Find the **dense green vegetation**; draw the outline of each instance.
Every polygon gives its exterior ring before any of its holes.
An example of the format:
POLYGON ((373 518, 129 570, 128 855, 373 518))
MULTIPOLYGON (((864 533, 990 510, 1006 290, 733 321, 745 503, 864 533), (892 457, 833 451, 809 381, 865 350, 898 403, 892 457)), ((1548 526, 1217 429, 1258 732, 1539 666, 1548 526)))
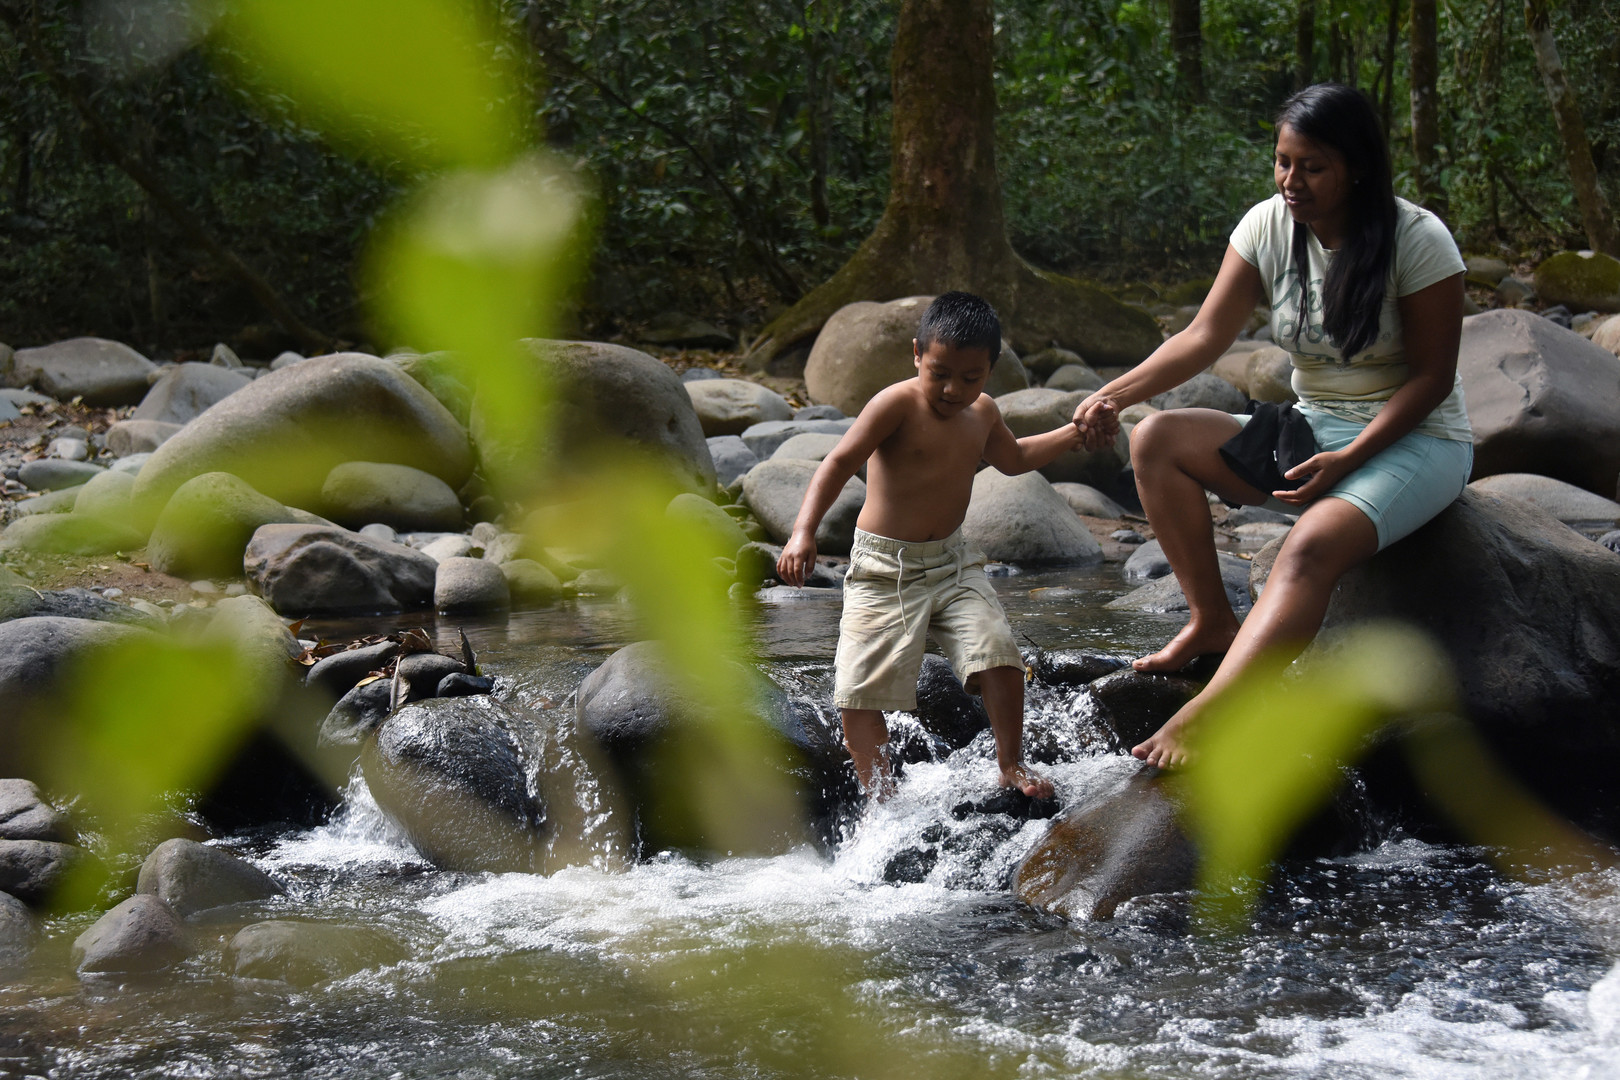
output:
MULTIPOLYGON (((22 345, 82 332, 117 337, 160 352, 230 340, 254 356, 291 344, 244 285, 197 245, 198 228, 253 267, 318 331, 354 342, 368 339, 355 268, 370 225, 413 175, 395 161, 350 159, 324 144, 275 99, 251 98, 216 72, 219 48, 181 16, 181 0, 151 0, 132 9, 62 0, 0 0, 0 94, 5 102, 0 146, 0 340, 22 345), (118 161, 143 166, 192 220, 189 232, 118 161)), ((581 328, 605 335, 673 308, 749 327, 838 268, 883 210, 888 164, 888 54, 896 9, 890 0, 730 0, 696 6, 665 0, 504 0, 495 12, 508 34, 500 46, 529 70, 535 131, 590 177, 598 195, 595 281, 582 303, 581 328)), ((997 11, 1000 163, 1013 243, 1034 262, 1087 277, 1164 279, 1207 274, 1240 211, 1269 187, 1267 120, 1298 79, 1298 2, 1205 0, 1202 21, 1203 101, 1189 101, 1170 46, 1168 0, 1003 0, 997 11)), ((1550 110, 1517 6, 1502 0, 1453 0, 1440 6, 1441 178, 1450 200, 1449 220, 1466 248, 1528 254, 1586 245, 1550 110)), ((1316 0, 1309 73, 1367 88, 1388 115, 1402 193, 1413 194, 1405 4, 1398 0, 1316 0)), ((1552 22, 1612 202, 1620 199, 1620 10, 1605 0, 1564 0, 1552 22)))

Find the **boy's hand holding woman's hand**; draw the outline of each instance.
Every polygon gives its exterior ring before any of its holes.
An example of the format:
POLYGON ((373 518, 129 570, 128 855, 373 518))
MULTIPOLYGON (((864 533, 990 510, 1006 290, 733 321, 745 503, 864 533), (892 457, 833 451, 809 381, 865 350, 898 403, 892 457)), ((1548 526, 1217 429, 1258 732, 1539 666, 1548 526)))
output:
POLYGON ((1115 402, 1102 391, 1097 391, 1082 401, 1076 409, 1073 420, 1079 431, 1083 447, 1091 451, 1102 449, 1112 445, 1120 430, 1118 408, 1115 402))
POLYGON ((816 556, 816 547, 814 535, 795 531, 790 538, 776 564, 778 577, 786 584, 797 587, 802 587, 815 562, 816 556))

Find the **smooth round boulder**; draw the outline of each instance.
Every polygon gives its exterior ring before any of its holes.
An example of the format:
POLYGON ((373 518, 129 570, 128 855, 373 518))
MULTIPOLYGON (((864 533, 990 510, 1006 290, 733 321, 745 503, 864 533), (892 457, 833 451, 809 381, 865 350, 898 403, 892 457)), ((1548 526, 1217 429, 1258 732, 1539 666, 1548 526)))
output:
MULTIPOLYGON (((1073 421, 1075 409, 1088 395, 1084 392, 1066 392, 1049 389, 1026 389, 1007 394, 995 399, 1003 420, 1015 437, 1022 438, 1046 433, 1073 421)), ((1112 446, 1096 451, 1067 451, 1039 470, 1040 475, 1052 482, 1076 482, 1105 486, 1111 484, 1124 466, 1124 461, 1116 448, 1112 446)))
POLYGON ((1089 394, 1105 385, 1105 381, 1099 374, 1083 363, 1071 363, 1058 368, 1042 384, 1044 388, 1064 392, 1082 391, 1089 394))
POLYGON ((500 566, 480 558, 452 557, 438 563, 434 582, 434 608, 443 613, 462 613, 504 610, 510 607, 511 601, 507 579, 500 566))
POLYGON ((846 419, 845 414, 835 406, 823 404, 814 404, 795 410, 793 420, 839 420, 846 419))
POLYGON ((227 905, 262 900, 283 894, 285 890, 268 874, 231 853, 184 838, 173 838, 162 843, 150 853, 140 868, 136 892, 162 899, 178 916, 187 917, 200 911, 227 905))
POLYGON ((1526 473, 1506 473, 1489 476, 1472 482, 1469 489, 1530 502, 1576 530, 1595 538, 1620 526, 1620 503, 1602 497, 1584 489, 1549 477, 1526 473))
POLYGON ((32 386, 61 402, 80 397, 88 405, 103 407, 135 405, 147 394, 149 376, 158 369, 152 362, 127 345, 101 338, 79 337, 41 347, 18 350, 13 356, 8 384, 15 387, 32 386))
POLYGON ((730 558, 734 556, 738 549, 749 542, 748 536, 730 514, 712 502, 695 494, 684 493, 675 497, 666 507, 666 516, 675 521, 683 521, 692 525, 708 539, 707 548, 710 554, 730 558))
POLYGON ((66 843, 73 841, 73 831, 64 815, 47 801, 32 781, 20 778, 0 779, 0 840, 29 840, 66 843))
POLYGON ((199 416, 211 406, 252 383, 253 379, 239 371, 208 363, 186 362, 167 369, 155 382, 135 410, 131 421, 183 425, 199 416))
POLYGON ((456 490, 471 476, 473 459, 466 431, 431 394, 395 364, 360 353, 340 353, 313 359, 266 374, 214 406, 156 449, 138 477, 134 496, 137 512, 153 522, 174 491, 191 478, 208 472, 225 472, 240 477, 254 489, 283 504, 307 509, 320 506, 320 487, 333 467, 348 461, 370 461, 406 465, 431 473, 456 490))
POLYGON ((1033 472, 1011 477, 993 468, 982 469, 974 478, 971 499, 961 531, 993 561, 1020 564, 1088 564, 1102 561, 1102 548, 1063 498, 1041 474, 1033 472))
POLYGON ((122 458, 139 453, 149 453, 155 450, 180 430, 181 424, 157 421, 129 419, 118 421, 110 426, 106 435, 106 447, 115 455, 122 458))
MULTIPOLYGON (((917 296, 881 303, 861 301, 840 307, 827 321, 816 338, 805 368, 806 389, 814 402, 835 405, 848 416, 856 416, 870 399, 881 389, 916 375, 914 342, 922 315, 934 298, 930 296, 917 296)), ((983 392, 996 396, 1029 387, 1028 375, 1012 350, 1004 341, 983 392)))
POLYGON ((1586 250, 1559 252, 1542 261, 1535 269, 1533 277, 1536 293, 1543 302, 1549 305, 1563 305, 1573 312, 1591 311, 1620 312, 1620 261, 1608 254, 1586 250))
POLYGON ((714 468, 698 417, 684 385, 667 365, 638 350, 612 344, 528 339, 523 344, 554 401, 546 424, 524 424, 520 430, 502 433, 493 428, 485 395, 493 391, 481 384, 472 408, 471 431, 490 476, 525 483, 538 472, 565 470, 606 450, 631 447, 652 455, 685 490, 707 492, 715 482, 714 468))
POLYGON ((352 529, 379 522, 401 532, 452 532, 462 528, 464 514, 460 501, 454 489, 433 474, 408 466, 375 462, 353 461, 335 466, 327 475, 321 490, 321 504, 327 517, 336 523, 352 529))
POLYGON ((181 577, 236 577, 243 572, 243 553, 257 529, 269 524, 296 524, 299 518, 290 509, 256 490, 242 478, 223 472, 210 472, 191 478, 177 488, 156 520, 147 546, 149 560, 156 569, 181 577))
POLYGON ((18 549, 51 554, 96 555, 140 549, 145 543, 144 535, 120 522, 70 513, 36 513, 13 521, 0 536, 0 550, 18 549))
POLYGON ((400 942, 390 934, 375 927, 300 920, 275 920, 250 924, 242 928, 225 946, 225 962, 237 977, 274 980, 303 988, 350 976, 364 970, 395 964, 407 957, 400 942))
MULTIPOLYGON (((438 564, 433 559, 404 545, 381 543, 337 527, 290 524, 268 524, 255 531, 244 554, 244 571, 252 588, 283 615, 389 613, 431 606, 438 564)), ((284 369, 295 372, 313 362, 284 369)))
POLYGON ((783 397, 766 387, 748 380, 722 378, 684 382, 685 386, 706 437, 740 434, 756 422, 792 420, 794 409, 783 397))
POLYGON ((1297 395, 1292 386, 1293 361, 1287 351, 1275 345, 1268 345, 1251 351, 1246 359, 1243 386, 1249 398, 1259 401, 1279 403, 1297 401, 1297 395))
POLYGON ((136 973, 161 970, 182 961, 188 953, 186 929, 174 912, 158 897, 137 893, 110 910, 73 942, 72 961, 79 974, 136 973))
POLYGON ((73 511, 77 515, 125 525, 131 520, 131 498, 136 478, 129 473, 109 470, 93 477, 80 487, 73 511))
MULTIPOLYGON (((793 459, 771 459, 760 463, 743 478, 743 500, 776 543, 785 543, 790 536, 806 492, 818 467, 817 463, 793 459)), ((844 486, 823 518, 816 532, 817 553, 847 555, 853 542, 855 525, 866 496, 866 485, 857 477, 852 477, 844 486)))
POLYGON ((1059 347, 1050 347, 1030 352, 1021 358, 1021 362, 1031 377, 1044 380, 1048 380, 1057 372, 1066 367, 1088 368, 1089 366, 1078 353, 1059 347))
POLYGON ((516 558, 497 564, 506 581, 511 604, 515 607, 541 606, 555 602, 563 590, 562 583, 554 572, 536 560, 525 558, 516 558))
POLYGON ((1093 486, 1079 483, 1062 482, 1052 484, 1054 490, 1063 497, 1073 511, 1079 515, 1111 519, 1121 519, 1125 513, 1125 509, 1104 493, 1093 486))
POLYGON ((793 459, 817 462, 824 460, 842 440, 842 434, 822 433, 801 433, 790 438, 775 450, 771 456, 775 459, 793 459))
POLYGON ((737 434, 710 438, 706 440, 715 469, 717 482, 721 487, 729 486, 732 481, 749 471, 760 459, 737 434))
POLYGON ((24 839, 0 839, 0 892, 7 893, 28 904, 37 906, 46 902, 71 871, 87 858, 87 852, 78 846, 52 841, 24 839))
POLYGON ((854 423, 852 418, 837 420, 802 420, 765 422, 755 425, 744 431, 741 437, 745 445, 760 460, 770 459, 780 447, 792 438, 800 434, 815 433, 841 435, 854 423))
POLYGON ((53 491, 82 485, 105 471, 102 466, 82 461, 71 461, 59 458, 43 458, 23 463, 18 469, 18 479, 32 491, 53 491))
POLYGON ((1169 391, 1149 399, 1151 404, 1162 410, 1181 408, 1207 408, 1229 413, 1242 413, 1247 403, 1245 395, 1219 376, 1207 371, 1195 375, 1190 379, 1169 391))
POLYGON ((1534 473, 1563 480, 1605 497, 1614 495, 1620 473, 1620 357, 1532 312, 1500 309, 1464 318, 1458 366, 1475 447, 1473 480, 1501 473, 1534 473))
POLYGON ((60 674, 95 648, 110 646, 151 632, 139 627, 95 620, 54 616, 33 616, 0 623, 0 700, 6 707, 0 710, 0 775, 19 776, 30 774, 29 751, 38 732, 23 726, 25 716, 33 704, 51 699, 60 688, 60 674))
POLYGON ((1593 331, 1591 340, 1593 344, 1613 354, 1620 356, 1620 316, 1614 316, 1606 319, 1593 331))

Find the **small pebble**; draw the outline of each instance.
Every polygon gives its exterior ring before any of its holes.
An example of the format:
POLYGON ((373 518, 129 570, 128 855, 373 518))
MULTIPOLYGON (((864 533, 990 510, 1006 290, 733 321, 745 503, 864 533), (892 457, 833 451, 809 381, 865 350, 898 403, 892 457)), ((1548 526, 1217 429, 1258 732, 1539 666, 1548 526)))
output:
POLYGON ((88 444, 84 440, 63 437, 53 440, 49 445, 46 452, 49 456, 71 461, 86 461, 90 456, 88 444))
POLYGON ((1109 534, 1111 539, 1122 544, 1139 545, 1146 542, 1144 537, 1134 530, 1122 528, 1109 534))
POLYGON ((124 595, 124 591, 116 587, 108 587, 101 591, 102 596, 107 599, 116 599, 124 595))

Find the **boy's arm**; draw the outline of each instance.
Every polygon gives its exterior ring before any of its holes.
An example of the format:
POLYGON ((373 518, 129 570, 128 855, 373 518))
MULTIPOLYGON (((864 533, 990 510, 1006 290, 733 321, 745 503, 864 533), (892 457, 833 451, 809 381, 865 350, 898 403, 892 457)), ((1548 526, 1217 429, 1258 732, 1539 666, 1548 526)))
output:
POLYGON ((903 414, 903 401, 890 387, 873 398, 817 469, 807 490, 791 535, 777 563, 778 576, 788 585, 801 586, 814 564, 816 556, 815 534, 822 519, 851 477, 855 475, 879 445, 897 429, 903 414))
POLYGON ((993 424, 986 442, 983 458, 988 464, 1009 475, 1016 475, 1037 469, 1051 462, 1063 453, 1084 448, 1084 436, 1078 424, 1072 422, 1038 435, 1015 438, 991 401, 990 406, 994 412, 993 424))

